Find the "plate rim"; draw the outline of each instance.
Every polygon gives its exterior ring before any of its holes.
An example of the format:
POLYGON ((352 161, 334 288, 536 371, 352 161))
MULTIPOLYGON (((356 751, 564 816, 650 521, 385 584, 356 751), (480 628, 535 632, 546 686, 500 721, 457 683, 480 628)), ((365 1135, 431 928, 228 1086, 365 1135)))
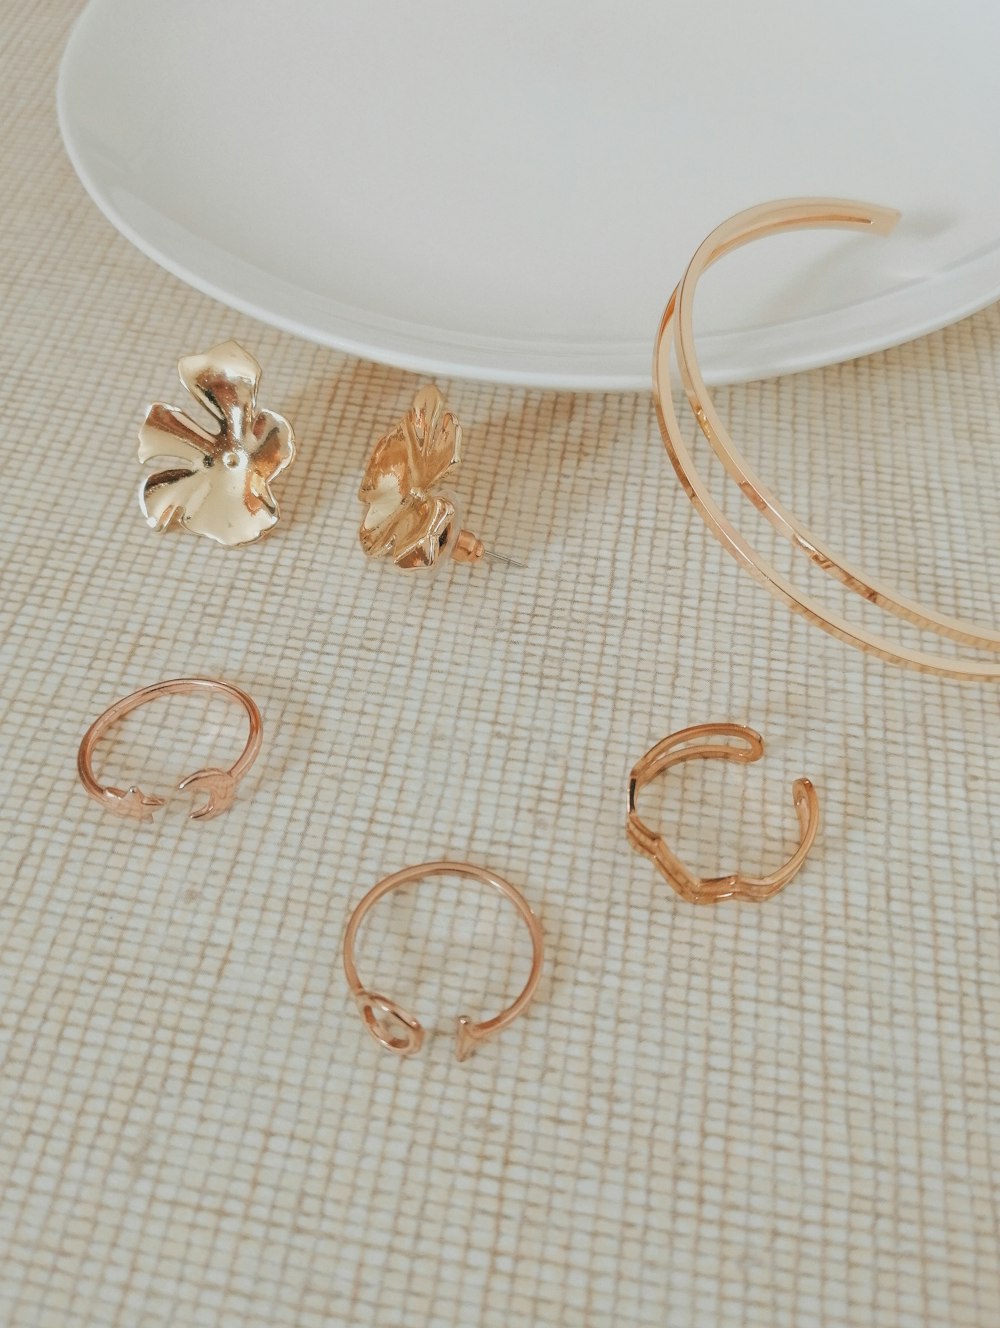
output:
MULTIPOLYGON (((67 87, 73 63, 94 15, 117 0, 89 0, 72 24, 59 64, 56 86, 56 116, 64 150, 85 192, 106 220, 138 251, 185 284, 225 306, 292 335, 362 359, 419 374, 527 388, 582 392, 651 391, 653 345, 657 326, 651 326, 648 341, 612 341, 604 353, 631 361, 645 344, 650 368, 641 373, 635 369, 566 369, 558 366, 561 355, 601 356, 601 342, 586 341, 587 353, 568 342, 516 342, 519 357, 552 357, 543 367, 492 363, 458 354, 462 342, 477 341, 483 351, 496 353, 500 340, 400 321, 402 343, 394 345, 385 325, 391 321, 344 304, 342 317, 368 326, 368 335, 357 335, 329 323, 296 317, 208 277, 142 233, 113 202, 108 190, 99 185, 75 134, 67 87), (422 334, 425 343, 454 342, 454 357, 419 349, 422 334)), ((994 246, 910 283, 833 310, 761 326, 700 334, 705 381, 712 387, 767 379, 846 362, 901 345, 959 322, 1000 299, 1000 233, 994 246), (869 334, 859 338, 844 327, 823 346, 789 336, 789 329, 827 329, 867 304, 877 305, 878 315, 869 334), (917 293, 944 283, 962 294, 920 313, 917 293), (989 272, 988 280, 977 280, 981 267, 989 272), (757 343, 756 353, 746 351, 751 342, 757 343), (774 343, 786 342, 781 352, 774 343)), ((283 284, 283 277, 261 268, 269 281, 283 284)), ((224 255, 234 267, 245 263, 234 254, 224 255)), ((204 245, 218 249, 214 242, 196 236, 204 245)), ((305 295, 304 287, 284 283, 305 295)))

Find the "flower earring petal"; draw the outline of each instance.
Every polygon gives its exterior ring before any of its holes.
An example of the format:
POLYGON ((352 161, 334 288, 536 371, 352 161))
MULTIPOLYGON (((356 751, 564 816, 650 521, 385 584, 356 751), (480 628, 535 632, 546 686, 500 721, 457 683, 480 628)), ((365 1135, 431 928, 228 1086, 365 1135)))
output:
POLYGON ((367 557, 388 558, 403 571, 425 571, 440 567, 449 556, 460 563, 478 563, 484 556, 521 567, 514 559, 486 550, 481 540, 469 530, 461 529, 456 504, 449 495, 428 492, 461 462, 462 429, 437 388, 430 385, 419 388, 407 413, 376 442, 367 462, 358 496, 366 509, 359 531, 359 542, 367 557))
POLYGON ((428 569, 444 562, 458 535, 457 508, 451 497, 427 492, 460 463, 462 432, 456 416, 448 410, 439 389, 429 385, 418 389, 409 410, 375 445, 367 462, 358 496, 366 508, 359 530, 360 545, 368 557, 389 557, 402 570, 428 569))
POLYGON ((236 341, 228 341, 203 354, 183 357, 178 363, 179 376, 187 391, 218 421, 218 431, 213 434, 177 408, 158 403, 151 406, 139 431, 139 461, 162 463, 162 467, 142 481, 139 493, 140 508, 150 527, 161 532, 175 524, 231 547, 256 541, 276 524, 280 513, 268 483, 291 464, 296 452, 291 426, 281 415, 255 407, 261 369, 256 360, 236 341))

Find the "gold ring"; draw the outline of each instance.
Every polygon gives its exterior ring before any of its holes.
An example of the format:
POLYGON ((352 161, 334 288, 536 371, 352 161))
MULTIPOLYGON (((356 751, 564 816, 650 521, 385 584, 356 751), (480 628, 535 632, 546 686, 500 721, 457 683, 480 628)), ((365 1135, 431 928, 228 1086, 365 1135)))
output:
POLYGON ((194 820, 212 819, 231 806, 237 784, 252 766, 260 750, 263 730, 260 711, 248 694, 232 684, 201 677, 185 677, 162 681, 139 690, 116 702, 99 716, 86 732, 79 747, 77 765, 79 777, 88 795, 113 814, 139 820, 149 818, 165 800, 144 793, 138 786, 132 785, 126 790, 100 784, 93 773, 92 760, 96 745, 111 726, 139 707, 166 695, 206 692, 222 694, 235 700, 245 709, 249 722, 249 732, 243 752, 229 769, 212 768, 200 770, 182 779, 178 785, 181 790, 193 788, 207 792, 207 803, 188 814, 194 820))
POLYGON ((543 955, 543 936, 540 923, 520 891, 504 879, 485 869, 465 862, 439 861, 407 867, 381 881, 364 896, 351 915, 343 943, 343 962, 347 981, 369 1033, 383 1047, 405 1057, 416 1053, 423 1043, 424 1031, 418 1019, 389 998, 366 988, 359 978, 354 956, 357 933, 366 914, 384 895, 433 875, 451 873, 470 878, 495 890, 514 904, 529 930, 532 944, 531 970, 523 989, 511 1005, 493 1018, 474 1024, 465 1016, 458 1017, 456 1056, 459 1061, 465 1060, 481 1042, 508 1026, 529 1004, 540 979, 543 955))
POLYGON ((689 903, 713 903, 728 899, 742 899, 759 902, 777 893, 798 873, 813 846, 819 826, 819 802, 813 783, 804 777, 793 782, 793 801, 800 827, 800 845, 783 866, 767 876, 754 877, 739 872, 708 879, 699 878, 684 865, 659 833, 646 826, 637 813, 637 794, 641 788, 670 769, 691 759, 717 759, 751 765, 763 757, 764 745, 761 735, 746 726, 728 723, 703 723, 684 729, 662 739, 636 763, 629 775, 626 835, 634 848, 649 858, 676 892, 689 903), (739 743, 705 742, 705 738, 736 738, 739 743))

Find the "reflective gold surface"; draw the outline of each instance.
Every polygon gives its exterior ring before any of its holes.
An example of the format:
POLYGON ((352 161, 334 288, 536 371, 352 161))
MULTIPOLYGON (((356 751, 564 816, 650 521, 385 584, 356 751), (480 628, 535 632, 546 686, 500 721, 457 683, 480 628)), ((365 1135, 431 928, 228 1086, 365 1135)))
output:
POLYGON ((993 627, 949 616, 904 595, 837 554, 773 495, 738 449, 714 407, 696 358, 693 315, 695 290, 702 274, 723 256, 761 237, 804 228, 847 228, 884 236, 892 232, 900 214, 892 208, 840 199, 806 198, 763 204, 743 211, 720 225, 701 243, 666 306, 654 345, 653 390, 659 424, 666 450, 685 493, 723 547, 774 595, 827 633, 882 659, 926 673, 963 679, 994 680, 1000 678, 1000 664, 916 650, 857 625, 813 596, 803 592, 758 553, 719 506, 699 472, 674 406, 671 387, 671 356, 675 355, 682 387, 697 424, 743 494, 774 527, 827 574, 889 614, 946 639, 993 652, 1000 651, 1000 633, 993 627))
POLYGON ((291 427, 283 417, 255 405, 262 368, 238 342, 227 341, 200 355, 185 356, 177 362, 180 380, 191 395, 218 421, 218 432, 210 432, 177 408, 160 403, 152 404, 139 431, 139 462, 158 462, 162 467, 141 482, 139 503, 149 526, 160 532, 175 524, 231 547, 256 541, 277 523, 280 511, 268 484, 294 460, 295 448, 291 427))
POLYGON ((381 1046, 402 1056, 410 1056, 419 1051, 424 1041, 424 1030, 418 1018, 390 998, 366 987, 359 976, 354 955, 359 929, 369 910, 386 895, 398 889, 413 885, 432 875, 455 874, 491 888, 513 903, 529 931, 532 947, 531 968, 526 982, 517 998, 497 1016, 475 1023, 464 1014, 457 1018, 456 1060, 464 1061, 487 1039, 502 1031, 525 1010, 533 997, 541 975, 544 947, 541 924, 519 889, 491 871, 466 862, 436 861, 407 867, 382 880, 363 897, 350 916, 343 943, 343 963, 348 984, 368 1032, 381 1046))
POLYGON ((461 460, 462 431, 455 415, 447 408, 439 389, 429 384, 418 389, 409 410, 388 433, 379 439, 369 456, 358 497, 368 507, 358 532, 362 549, 369 557, 389 557, 401 570, 427 569, 441 565, 450 553, 458 561, 477 562, 484 554, 482 542, 468 532, 460 531, 455 502, 450 496, 429 493, 461 460))
POLYGON ((678 764, 694 759, 718 759, 741 764, 755 763, 764 755, 764 744, 761 735, 742 724, 708 723, 689 727, 664 738, 637 762, 629 776, 626 836, 635 849, 648 857, 676 892, 689 903, 715 903, 729 898, 761 902, 781 890, 799 871, 813 845, 819 827, 819 804, 815 789, 810 780, 801 777, 793 783, 793 800, 801 834, 799 847, 782 867, 767 876, 755 877, 738 872, 716 878, 700 879, 681 862, 660 834, 650 829, 639 817, 636 806, 639 789, 678 764), (708 738, 736 738, 738 743, 703 741, 708 738))
POLYGON ((191 820, 209 820, 225 811, 233 802, 237 785, 256 760, 262 741, 263 727, 261 714, 255 702, 246 692, 232 684, 208 678, 185 677, 165 680, 143 688, 117 701, 98 717, 84 735, 78 751, 77 768, 79 777, 88 795, 114 815, 139 820, 149 819, 158 807, 164 805, 164 799, 146 794, 135 784, 126 789, 99 783, 93 771, 93 754, 98 743, 113 725, 138 708, 164 696, 180 694, 220 694, 235 700, 243 707, 249 722, 249 732, 243 751, 230 769, 208 768, 199 770, 181 780, 177 786, 179 790, 193 790, 206 794, 206 801, 188 814, 191 820))

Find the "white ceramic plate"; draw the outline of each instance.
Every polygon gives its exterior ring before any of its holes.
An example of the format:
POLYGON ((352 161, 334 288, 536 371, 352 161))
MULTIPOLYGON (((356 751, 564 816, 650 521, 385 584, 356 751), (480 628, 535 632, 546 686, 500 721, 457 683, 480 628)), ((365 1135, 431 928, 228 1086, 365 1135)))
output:
POLYGON ((702 361, 713 382, 758 377, 842 359, 896 343, 953 321, 1000 296, 999 7, 995 0, 754 0, 632 0, 508 0, 488 6, 453 0, 91 0, 68 41, 59 83, 59 121, 72 162, 97 205, 139 248, 185 281, 239 309, 319 342, 422 372, 576 389, 647 387, 653 337, 665 300, 698 241, 726 215, 762 200, 801 194, 839 195, 898 206, 905 216, 891 239, 810 233, 771 241, 733 256, 705 281, 698 311, 702 361))

